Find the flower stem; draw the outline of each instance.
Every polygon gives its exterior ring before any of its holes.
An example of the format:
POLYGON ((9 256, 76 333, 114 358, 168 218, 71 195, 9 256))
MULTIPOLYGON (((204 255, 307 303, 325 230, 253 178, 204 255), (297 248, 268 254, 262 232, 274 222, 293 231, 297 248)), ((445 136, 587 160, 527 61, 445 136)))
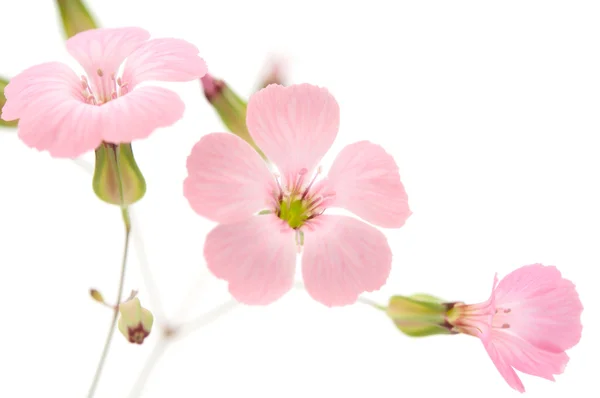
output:
POLYGON ((93 380, 88 393, 88 398, 92 398, 96 391, 107 356, 109 351, 116 327, 119 311, 119 305, 122 299, 128 254, 131 229, 131 223, 127 207, 123 207, 121 208, 125 231, 125 240, 118 286, 118 291, 109 330, 105 342, 101 356, 97 366, 93 380))

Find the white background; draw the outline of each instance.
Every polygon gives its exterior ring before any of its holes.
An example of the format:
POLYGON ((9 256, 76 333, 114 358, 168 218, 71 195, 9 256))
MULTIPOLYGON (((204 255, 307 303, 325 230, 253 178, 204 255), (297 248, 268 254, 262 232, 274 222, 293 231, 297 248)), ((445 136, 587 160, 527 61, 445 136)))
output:
MULTIPOLYGON (((540 262, 559 266, 564 276, 576 282, 584 306, 582 342, 569 352, 571 362, 556 383, 522 375, 529 397, 598 397, 599 322, 600 160, 597 138, 600 127, 600 10, 596 1, 336 1, 312 0, 194 1, 94 0, 88 2, 103 27, 142 26, 156 37, 180 37, 197 44, 213 75, 224 78, 243 96, 251 94, 270 54, 287 56, 289 82, 324 85, 336 96, 341 108, 341 132, 324 166, 343 145, 366 138, 383 145, 398 161, 414 214, 400 231, 387 231, 394 254, 394 266, 386 288, 368 297, 383 303, 390 295, 426 292, 452 300, 479 302, 488 298, 495 271, 501 276, 522 265, 540 262)), ((463 336, 411 339, 399 333, 383 314, 361 304, 341 309, 327 309, 296 290, 270 307, 239 308, 170 347, 149 378, 143 397, 273 397, 517 397, 500 376, 475 337, 463 336)), ((88 288, 97 287, 110 301, 115 293, 123 239, 119 210, 97 200, 91 188, 91 176, 68 160, 55 160, 22 144, 13 132, 0 133, 0 397, 84 397, 99 357, 111 313, 88 297, 88 288)), ((136 228, 141 228, 153 276, 159 288, 161 309, 149 297, 134 249, 125 289, 139 289, 144 304, 178 322, 194 318, 229 299, 225 285, 209 275, 202 258, 203 237, 213 225, 195 214, 181 194, 186 158, 193 144, 205 133, 224 130, 196 82, 167 85, 179 92, 188 106, 183 120, 133 146, 148 183, 147 196, 134 208, 136 228)), ((32 65, 55 60, 69 62, 53 2, 0 0, 0 75, 11 76, 32 65)), ((143 346, 133 346, 117 335, 96 397, 127 397, 141 368, 160 336, 158 326, 143 346)))

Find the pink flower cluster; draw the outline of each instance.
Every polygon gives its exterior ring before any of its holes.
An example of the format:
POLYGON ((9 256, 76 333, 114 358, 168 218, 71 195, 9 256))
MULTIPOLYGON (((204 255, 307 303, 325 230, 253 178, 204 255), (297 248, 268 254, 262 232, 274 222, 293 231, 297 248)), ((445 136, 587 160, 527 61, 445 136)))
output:
MULTIPOLYGON (((184 194, 194 212, 218 224, 207 236, 203 251, 210 272, 228 282, 230 293, 242 303, 260 306, 275 302, 293 287, 298 257, 301 253, 302 278, 309 295, 326 306, 352 305, 362 293, 380 289, 386 282, 392 266, 392 252, 384 234, 378 228, 402 228, 411 213, 396 162, 382 147, 368 141, 355 142, 342 149, 325 175, 318 164, 337 138, 340 119, 339 104, 326 89, 307 84, 289 86, 271 85, 252 96, 248 103, 246 124, 250 135, 272 164, 268 165, 248 143, 229 133, 208 133, 193 148, 187 160, 188 175, 184 183, 184 194), (331 213, 333 209, 345 209, 359 218, 331 213)), ((208 71, 195 46, 180 39, 150 39, 150 34, 141 28, 91 29, 67 40, 67 49, 85 70, 86 76, 77 76, 67 65, 55 62, 34 66, 14 77, 4 91, 7 101, 1 113, 4 120, 19 120, 18 135, 25 144, 56 157, 75 158, 105 143, 120 144, 148 137, 155 129, 172 125, 183 116, 184 104, 177 94, 168 89, 141 85, 150 81, 181 82, 201 79, 208 71)), ((453 331, 478 337, 506 382, 520 392, 525 390, 514 369, 551 380, 562 372, 568 360, 566 350, 576 345, 581 336, 581 303, 573 283, 563 278, 557 269, 536 264, 518 269, 496 283, 489 301, 473 305, 456 303, 447 316, 453 331)))

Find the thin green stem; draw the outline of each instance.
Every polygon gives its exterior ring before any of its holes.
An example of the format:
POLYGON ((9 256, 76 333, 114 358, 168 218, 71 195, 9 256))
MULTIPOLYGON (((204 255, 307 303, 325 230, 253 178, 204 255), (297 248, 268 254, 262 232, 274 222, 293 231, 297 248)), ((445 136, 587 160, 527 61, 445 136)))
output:
POLYGON ((121 199, 121 213, 125 231, 125 239, 121 267, 115 304, 109 330, 106 338, 101 356, 97 366, 93 380, 88 393, 88 398, 93 398, 95 393, 110 349, 117 323, 119 312, 119 306, 121 302, 123 294, 129 246, 131 231, 131 220, 127 206, 123 203, 124 194, 120 168, 117 153, 119 147, 111 146, 109 152, 109 161, 113 163, 114 169, 117 174, 119 195, 121 199))
POLYGON ((112 317, 109 329, 100 359, 98 363, 94 377, 88 393, 88 398, 92 398, 96 391, 101 375, 112 341, 116 327, 119 311, 119 303, 121 302, 123 294, 129 245, 131 228, 131 224, 127 208, 125 206, 122 210, 123 221, 125 226, 125 240, 118 286, 118 290, 112 317))

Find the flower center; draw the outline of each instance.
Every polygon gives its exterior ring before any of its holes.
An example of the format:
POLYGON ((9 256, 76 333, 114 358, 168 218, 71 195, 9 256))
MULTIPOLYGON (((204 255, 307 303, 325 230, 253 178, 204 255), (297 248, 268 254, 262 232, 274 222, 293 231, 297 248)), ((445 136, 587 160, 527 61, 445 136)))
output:
POLYGON ((279 209, 279 217, 283 220, 287 222, 291 228, 296 229, 301 227, 304 223, 309 218, 311 214, 308 208, 308 201, 300 199, 296 199, 291 201, 284 201, 280 202, 279 209))
POLYGON ((301 228, 307 222, 322 214, 326 208, 328 200, 335 196, 335 193, 322 194, 322 188, 311 189, 321 171, 320 168, 307 186, 304 183, 307 172, 307 169, 301 169, 292 184, 284 189, 281 185, 277 175, 276 178, 279 188, 279 194, 276 193, 274 213, 281 219, 287 222, 290 227, 297 230, 301 228))
POLYGON ((128 338, 129 342, 137 344, 142 344, 146 337, 148 337, 149 333, 149 332, 145 330, 141 322, 140 322, 138 326, 134 328, 128 328, 128 338))
POLYGON ((100 105, 124 95, 128 92, 127 83, 123 83, 120 77, 115 77, 114 73, 109 76, 108 77, 102 69, 98 69, 95 76, 92 77, 93 84, 91 86, 86 76, 81 75, 81 83, 83 90, 83 94, 87 103, 94 105, 100 105), (92 86, 95 88, 96 92, 92 91, 92 86))

